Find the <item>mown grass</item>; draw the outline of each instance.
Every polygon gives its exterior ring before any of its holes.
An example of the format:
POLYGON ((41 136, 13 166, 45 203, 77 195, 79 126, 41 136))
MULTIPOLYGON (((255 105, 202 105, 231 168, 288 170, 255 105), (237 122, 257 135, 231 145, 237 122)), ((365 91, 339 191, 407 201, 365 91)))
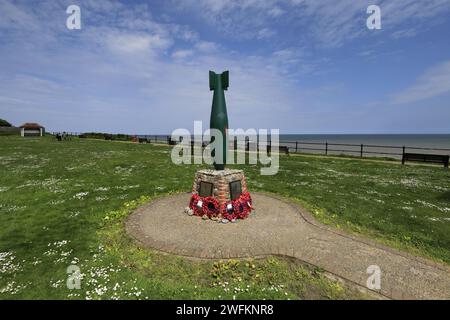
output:
POLYGON ((164 194, 189 190, 197 166, 176 166, 171 163, 168 147, 87 140, 77 140, 58 142, 51 139, 10 137, 0 139, 0 297, 4 299, 171 299, 176 298, 185 299, 284 299, 313 298, 324 299, 361 297, 360 293, 326 277, 320 270, 291 263, 281 258, 241 261, 234 260, 214 262, 192 261, 139 248, 124 232, 124 218, 140 203, 164 194), (81 290, 67 290, 67 267, 72 264, 79 266, 83 275, 81 290))
MULTIPOLYGON (((358 298, 362 296, 357 292, 325 277, 321 271, 278 258, 258 260, 210 262, 192 261, 139 248, 124 232, 123 221, 130 211, 141 202, 165 194, 189 190, 195 171, 202 166, 175 166, 170 159, 170 148, 160 146, 76 139, 59 143, 49 138, 37 138, 1 137, 0 143, 0 298, 112 298, 129 299, 144 298, 159 299, 172 298, 251 299, 358 298), (72 263, 80 266, 83 277, 81 290, 67 290, 66 285, 66 267, 72 263)), ((361 233, 403 249, 450 264, 450 208, 449 172, 438 167, 404 166, 380 162, 305 156, 282 156, 279 173, 274 176, 260 176, 258 166, 244 166, 250 189, 276 193, 302 203, 321 221, 349 231, 361 233)))

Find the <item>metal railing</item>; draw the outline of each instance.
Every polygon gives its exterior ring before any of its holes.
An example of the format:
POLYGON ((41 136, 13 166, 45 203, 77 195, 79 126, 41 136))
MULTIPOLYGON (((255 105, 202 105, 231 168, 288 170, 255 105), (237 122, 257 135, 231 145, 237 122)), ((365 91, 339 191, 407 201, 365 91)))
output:
POLYGON ((401 157, 408 151, 416 151, 418 150, 431 152, 433 154, 443 153, 446 154, 450 154, 450 148, 434 148, 430 147, 402 146, 384 145, 362 144, 333 143, 325 142, 315 142, 293 141, 280 141, 280 146, 284 146, 288 147, 290 152, 295 153, 302 153, 306 151, 308 153, 319 153, 325 155, 337 154, 358 156, 360 157, 375 156, 394 157, 396 158, 401 157))
MULTIPOLYGON (((366 157, 380 157, 401 158, 407 152, 420 152, 425 151, 432 154, 450 154, 450 148, 416 147, 418 146, 401 146, 370 144, 331 143, 327 141, 323 142, 293 141, 295 140, 280 140, 279 145, 287 148, 290 153, 307 153, 327 155, 345 155, 356 156, 361 158, 366 157)), ((97 139, 114 140, 122 140, 133 141, 143 143, 151 143, 174 144, 178 142, 172 140, 169 135, 154 135, 106 134, 95 134, 97 139)), ((73 132, 66 132, 67 135, 82 137, 87 133, 73 132)), ((54 131, 53 135, 57 135, 54 131)))

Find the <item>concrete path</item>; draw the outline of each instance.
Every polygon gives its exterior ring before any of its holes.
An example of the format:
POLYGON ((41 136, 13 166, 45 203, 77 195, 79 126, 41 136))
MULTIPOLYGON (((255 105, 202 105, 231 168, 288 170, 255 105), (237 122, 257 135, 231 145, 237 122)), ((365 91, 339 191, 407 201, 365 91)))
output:
POLYGON ((146 246, 168 253, 194 258, 213 259, 260 257, 271 255, 280 255, 289 256, 319 267, 339 277, 365 287, 368 279, 367 268, 373 264, 381 268, 381 289, 376 291, 383 296, 395 299, 450 299, 450 268, 385 247, 366 240, 351 236, 319 224, 303 209, 296 205, 274 197, 258 193, 251 193, 256 211, 245 220, 240 220, 236 223, 223 224, 193 216, 186 215, 183 211, 189 201, 190 194, 180 194, 159 199, 138 208, 127 220, 127 232, 146 246))

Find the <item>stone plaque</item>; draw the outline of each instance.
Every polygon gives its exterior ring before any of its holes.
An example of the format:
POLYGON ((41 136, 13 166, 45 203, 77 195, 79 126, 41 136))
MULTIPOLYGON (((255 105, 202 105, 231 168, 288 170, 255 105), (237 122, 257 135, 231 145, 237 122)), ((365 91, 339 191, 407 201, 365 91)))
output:
POLYGON ((238 181, 234 181, 229 184, 230 192, 230 196, 231 200, 234 200, 239 198, 242 193, 242 188, 241 181, 237 180, 238 181))
POLYGON ((200 183, 199 192, 199 196, 201 197, 205 197, 212 196, 213 194, 213 185, 214 184, 202 181, 200 183))

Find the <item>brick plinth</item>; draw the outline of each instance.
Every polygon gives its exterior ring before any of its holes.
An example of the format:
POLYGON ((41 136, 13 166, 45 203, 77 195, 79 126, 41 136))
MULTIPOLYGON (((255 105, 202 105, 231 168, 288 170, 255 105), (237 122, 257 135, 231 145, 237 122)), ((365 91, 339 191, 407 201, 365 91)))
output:
POLYGON ((230 187, 230 183, 236 181, 241 181, 242 193, 247 192, 247 187, 243 170, 226 169, 224 170, 208 170, 206 169, 197 171, 195 177, 192 189, 193 194, 199 193, 200 189, 200 182, 205 182, 213 184, 213 196, 218 200, 220 205, 222 205, 231 200, 230 187))

